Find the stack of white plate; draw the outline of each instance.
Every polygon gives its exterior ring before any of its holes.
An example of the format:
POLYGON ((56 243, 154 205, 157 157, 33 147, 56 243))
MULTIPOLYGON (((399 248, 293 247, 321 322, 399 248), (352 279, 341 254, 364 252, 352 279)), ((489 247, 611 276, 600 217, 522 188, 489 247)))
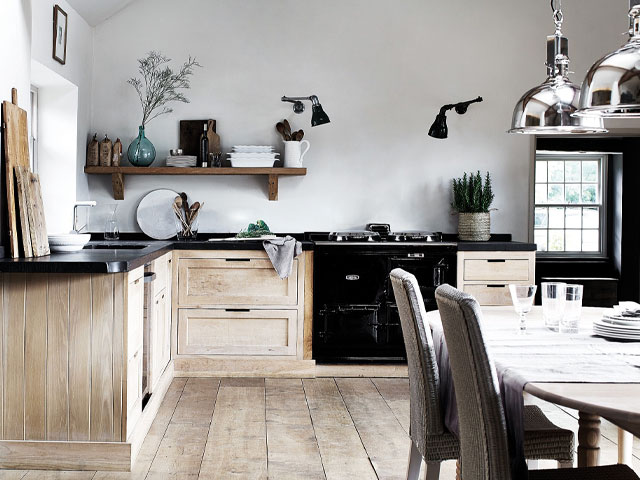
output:
POLYGON ((279 153, 274 153, 274 147, 269 146, 237 145, 233 147, 233 151, 228 154, 232 167, 273 167, 279 153))
POLYGON ((607 338, 627 340, 640 341, 640 312, 636 315, 629 311, 614 309, 609 312, 604 314, 602 318, 593 322, 593 331, 596 335, 607 338))
POLYGON ((197 156, 179 155, 171 156, 167 157, 166 162, 167 167, 195 167, 197 163, 197 156))

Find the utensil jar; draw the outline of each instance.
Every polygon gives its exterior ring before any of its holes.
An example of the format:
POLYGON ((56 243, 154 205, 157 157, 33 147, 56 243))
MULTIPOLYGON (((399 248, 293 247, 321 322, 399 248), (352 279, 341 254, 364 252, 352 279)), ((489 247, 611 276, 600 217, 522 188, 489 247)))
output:
POLYGON ((285 141, 284 166, 286 168, 300 168, 304 165, 302 163, 305 155, 308 151, 310 147, 310 142, 307 140, 300 141, 285 141), (302 144, 306 144, 306 147, 303 151, 302 144))

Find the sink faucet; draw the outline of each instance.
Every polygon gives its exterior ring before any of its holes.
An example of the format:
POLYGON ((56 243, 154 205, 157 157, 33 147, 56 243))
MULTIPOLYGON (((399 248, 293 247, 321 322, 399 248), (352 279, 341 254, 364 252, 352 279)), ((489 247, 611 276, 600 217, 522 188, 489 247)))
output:
POLYGON ((74 204, 73 217, 73 232, 79 233, 88 226, 86 224, 78 229, 78 220, 77 207, 91 207, 96 206, 96 201, 79 201, 74 204))

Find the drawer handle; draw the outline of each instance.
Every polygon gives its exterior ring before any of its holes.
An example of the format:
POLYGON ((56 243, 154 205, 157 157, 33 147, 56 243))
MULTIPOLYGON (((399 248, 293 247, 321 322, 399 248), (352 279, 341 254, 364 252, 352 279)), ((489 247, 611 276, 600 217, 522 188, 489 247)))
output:
POLYGON ((249 262, 252 260, 249 258, 226 258, 225 261, 230 262, 249 262))
POLYGON ((504 285, 487 285, 487 288, 504 288, 507 286, 503 284, 504 285))
POLYGON ((226 308, 225 311, 230 312, 248 312, 252 311, 250 309, 232 308, 226 308))
POLYGON ((487 262, 492 263, 506 263, 506 259, 488 259, 487 262))

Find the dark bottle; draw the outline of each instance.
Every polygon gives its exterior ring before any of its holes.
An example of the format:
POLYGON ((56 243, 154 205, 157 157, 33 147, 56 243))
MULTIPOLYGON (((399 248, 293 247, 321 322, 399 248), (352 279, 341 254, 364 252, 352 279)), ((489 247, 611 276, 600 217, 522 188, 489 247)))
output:
POLYGON ((207 133, 208 127, 206 123, 204 125, 204 130, 200 138, 200 149, 198 159, 198 167, 207 167, 209 159, 209 143, 207 133))

